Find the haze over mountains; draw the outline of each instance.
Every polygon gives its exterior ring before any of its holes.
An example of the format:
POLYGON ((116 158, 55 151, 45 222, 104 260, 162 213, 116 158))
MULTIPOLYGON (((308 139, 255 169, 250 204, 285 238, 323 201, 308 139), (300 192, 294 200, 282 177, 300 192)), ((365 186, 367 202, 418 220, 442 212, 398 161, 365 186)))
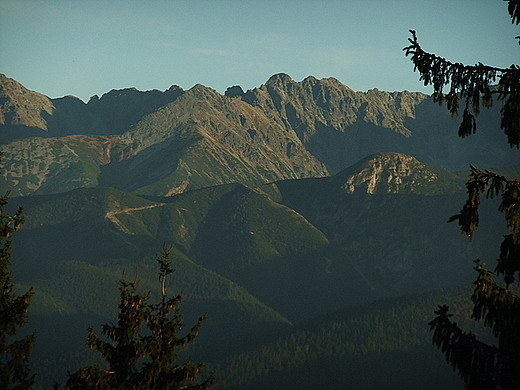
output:
MULTIPOLYGON (((285 74, 276 74, 259 87, 245 92, 238 86, 230 87, 224 96, 202 84, 185 91, 175 85, 165 91, 114 90, 85 102, 70 96, 54 99, 28 90, 15 81, 0 74, 0 136, 2 156, 1 191, 11 190, 11 206, 24 205, 26 222, 15 238, 13 265, 16 284, 34 286, 36 294, 31 309, 34 323, 49 331, 40 332, 41 343, 58 356, 74 354, 68 361, 78 365, 86 359, 80 352, 88 323, 108 321, 117 309, 117 281, 123 273, 138 274, 144 288, 154 290, 155 271, 153 257, 164 241, 173 244, 175 274, 171 289, 185 291, 188 318, 207 312, 212 319, 204 326, 206 352, 225 342, 228 352, 209 361, 229 373, 223 388, 246 389, 255 381, 269 387, 275 359, 245 382, 247 365, 259 358, 252 351, 263 346, 235 344, 226 337, 254 339, 269 328, 270 348, 277 351, 275 332, 301 332, 297 326, 317 326, 309 334, 336 321, 329 313, 386 299, 385 311, 401 296, 469 285, 473 277, 470 266, 475 258, 494 258, 503 232, 493 203, 484 206, 481 218, 487 220, 471 246, 446 220, 462 208, 468 163, 519 175, 518 149, 510 149, 499 127, 499 106, 483 112, 478 118, 479 132, 464 140, 457 139, 457 123, 427 95, 413 92, 354 91, 333 78, 319 80, 311 76, 298 83, 285 74), (64 342, 49 324, 63 323, 64 342)), ((386 350, 398 353, 428 344, 426 310, 418 297, 401 304, 420 317, 401 339, 386 350)), ((322 351, 293 367, 298 373, 313 359, 323 365, 327 358, 344 362, 344 355, 322 351)), ((41 348, 37 353, 40 366, 58 368, 41 348)), ((382 341, 364 351, 367 362, 381 352, 382 341)), ((289 355, 296 363, 310 341, 301 342, 289 355)), ((379 314, 382 306, 375 305, 366 311, 379 314)))

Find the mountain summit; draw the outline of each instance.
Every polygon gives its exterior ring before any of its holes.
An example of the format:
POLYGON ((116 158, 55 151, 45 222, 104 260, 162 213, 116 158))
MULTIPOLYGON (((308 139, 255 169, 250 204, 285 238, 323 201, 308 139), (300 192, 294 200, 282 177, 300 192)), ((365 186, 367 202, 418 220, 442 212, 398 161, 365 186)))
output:
POLYGON ((205 86, 196 85, 174 101, 162 107, 144 118, 119 137, 120 143, 128 149, 128 154, 115 164, 106 167, 101 177, 104 185, 112 185, 122 189, 157 195, 169 195, 207 186, 236 182, 247 184, 258 184, 281 179, 323 176, 329 174, 324 166, 308 152, 294 133, 288 132, 268 119, 262 111, 240 100, 228 98, 205 86), (156 173, 150 180, 149 173, 153 166, 156 173))
MULTIPOLYGON (((291 352, 302 369, 330 367, 330 354, 316 355, 314 345, 333 346, 342 356, 346 346, 360 343, 335 320, 329 324, 347 342, 337 350, 338 336, 322 327, 312 344, 301 338, 301 333, 287 333, 291 325, 349 306, 469 283, 466 267, 477 256, 492 258, 495 239, 503 239, 498 216, 487 225, 493 228, 467 248, 455 225, 446 226, 446 220, 459 209, 464 194, 463 175, 446 170, 465 169, 468 160, 485 168, 489 160, 510 166, 518 161, 517 153, 482 131, 458 144, 456 123, 426 95, 420 93, 379 91, 355 92, 332 77, 320 80, 310 76, 298 83, 285 74, 276 74, 260 87, 247 91, 236 85, 223 94, 199 84, 186 91, 174 86, 165 91, 141 91, 131 88, 111 91, 86 103, 70 95, 56 100, 30 91, 5 76, 0 77, 2 160, 0 191, 25 196, 12 204, 23 204, 26 223, 17 234, 13 249, 13 274, 20 285, 34 286, 33 322, 42 334, 40 368, 48 373, 51 362, 63 372, 62 361, 83 361, 84 331, 93 319, 113 318, 117 307, 117 282, 122 274, 137 270, 141 288, 150 292, 157 278, 154 257, 162 242, 171 245, 176 271, 171 286, 188 294, 186 312, 188 316, 207 311, 211 319, 204 327, 208 332, 204 352, 212 348, 219 359, 227 357, 242 365, 245 338, 255 343, 251 350, 261 348, 261 363, 273 358, 277 365, 291 352), (267 336, 278 329, 292 338, 291 343, 278 343, 285 352, 273 354, 262 345, 267 336)), ((415 318, 421 325, 407 331, 403 322, 383 322, 371 315, 362 322, 348 314, 349 321, 356 322, 355 335, 366 333, 367 345, 386 348, 390 327, 424 338, 425 314, 415 318)), ((401 335, 390 342, 415 354, 413 344, 403 344, 401 335)), ((371 351, 363 347, 350 357, 347 366, 371 351)), ((249 359, 236 374, 244 379, 252 364, 249 359)), ((497 108, 478 118, 496 120, 497 108)), ((368 312, 359 305, 353 312, 368 312)), ((397 361, 398 353, 387 355, 397 361)))
POLYGON ((384 144, 385 151, 401 151, 398 145, 413 134, 407 126, 405 118, 415 118, 415 107, 429 97, 421 93, 398 92, 392 93, 372 90, 367 93, 354 91, 333 78, 319 80, 311 76, 298 83, 285 74, 278 74, 273 76, 263 85, 245 93, 242 99, 254 106, 260 107, 271 118, 289 131, 294 131, 308 149, 324 163, 331 173, 335 173, 369 154, 379 152, 384 144), (376 128, 380 129, 377 146, 367 141, 376 128))
POLYGON ((45 131, 48 130, 45 117, 53 114, 55 108, 49 98, 44 95, 29 90, 16 81, 7 77, 4 74, 0 74, 0 123, 3 127, 10 126, 25 126, 40 129, 45 131))
MULTIPOLYGON (((109 91, 100 98, 94 96, 86 103, 69 95, 55 100, 28 90, 14 80, 1 76, 0 130, 4 164, 0 186, 18 195, 55 193, 82 187, 106 186, 148 195, 171 195, 209 186, 237 182, 248 185, 257 185, 280 180, 329 176, 340 172, 370 155, 394 152, 415 156, 421 162, 459 170, 466 169, 468 161, 485 167, 491 162, 506 166, 517 159, 516 153, 483 131, 461 142, 457 137, 457 124, 426 95, 416 92, 354 91, 334 78, 317 79, 311 75, 298 83, 285 74, 275 74, 260 87, 244 92, 240 86, 229 87, 225 96, 200 84, 186 91, 175 85, 165 91, 139 91, 133 88, 109 91)), ((480 115, 485 122, 499 114, 496 108, 480 115)), ((356 187, 363 181, 358 175, 349 185, 356 187)), ((483 126, 487 131, 500 130, 492 126, 483 126)), ((379 186, 369 184, 370 192, 379 186)))
POLYGON ((381 152, 398 152, 416 156, 420 160, 426 163, 443 166, 451 170, 467 169, 468 161, 482 165, 493 163, 506 166, 518 160, 517 154, 508 148, 503 141, 494 136, 494 132, 501 131, 498 127, 499 110, 495 108, 483 112, 478 119, 486 131, 463 140, 458 138, 458 122, 453 120, 430 96, 417 92, 386 92, 375 88, 365 92, 354 91, 333 77, 321 79, 310 76, 299 82, 293 80, 288 74, 274 74, 264 85, 245 92, 237 85, 225 92, 228 96, 241 99, 262 110, 266 116, 289 131, 294 131, 305 147, 325 165, 331 174, 337 173, 367 156, 381 152), (486 151, 482 151, 482 145, 486 145, 486 151))
POLYGON ((429 194, 445 192, 452 190, 462 190, 460 178, 440 167, 425 165, 412 156, 393 152, 387 152, 370 156, 336 175, 334 179, 341 189, 348 193, 360 191, 370 194, 381 193, 396 193, 405 194, 410 193, 421 194, 429 194))

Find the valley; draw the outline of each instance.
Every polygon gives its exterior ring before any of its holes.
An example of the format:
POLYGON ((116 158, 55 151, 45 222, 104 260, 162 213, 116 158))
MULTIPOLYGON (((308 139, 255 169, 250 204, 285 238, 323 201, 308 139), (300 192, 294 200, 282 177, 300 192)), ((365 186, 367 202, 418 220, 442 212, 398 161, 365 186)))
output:
POLYGON ((466 297, 474 279, 473 262, 476 258, 495 260, 497 248, 507 230, 496 210, 500 201, 494 198, 481 206, 482 225, 470 244, 455 225, 445 222, 463 206, 469 163, 519 178, 518 150, 509 148, 500 135, 498 105, 479 115, 479 132, 464 140, 457 139, 457 124, 429 96, 416 92, 354 91, 333 78, 319 80, 311 76, 297 83, 285 74, 275 74, 261 86, 244 92, 240 86, 230 87, 224 95, 200 84, 186 91, 175 85, 165 91, 114 90, 85 102, 70 96, 54 99, 28 90, 16 81, 0 75, 0 110, 1 192, 11 191, 10 212, 24 206, 25 223, 13 240, 13 280, 19 289, 33 287, 35 294, 30 309, 29 329, 38 329, 38 341, 32 362, 43 389, 65 379, 68 371, 100 358, 85 347, 86 328, 112 321, 117 312, 119 278, 139 279, 139 288, 159 296, 154 258, 164 242, 172 245, 173 274, 169 289, 184 294, 183 311, 188 325, 205 312, 209 316, 194 347, 186 351, 186 357, 205 362, 217 372, 217 388, 225 390, 260 389, 283 383, 285 390, 336 386, 339 381, 349 388, 378 388, 384 381, 389 389, 414 389, 462 388, 462 384, 432 345, 428 325, 438 304, 453 302, 459 323, 469 326, 470 302, 466 297), (371 377, 366 368, 380 366, 382 375, 371 377))

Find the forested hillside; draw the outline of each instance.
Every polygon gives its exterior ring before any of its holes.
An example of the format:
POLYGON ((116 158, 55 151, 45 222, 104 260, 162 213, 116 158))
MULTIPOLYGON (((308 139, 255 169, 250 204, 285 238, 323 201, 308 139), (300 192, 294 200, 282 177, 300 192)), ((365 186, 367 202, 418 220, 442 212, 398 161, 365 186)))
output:
MULTIPOLYGON (((273 383, 284 383, 284 389, 334 387, 339 379, 348 388, 432 388, 450 388, 458 379, 436 373, 443 363, 430 346, 426 323, 442 299, 458 302, 463 319, 467 317, 466 302, 455 292, 437 292, 469 287, 474 275, 467 271, 476 256, 492 258, 505 230, 496 229, 496 198, 481 209, 481 219, 488 221, 470 245, 447 220, 463 205, 468 160, 485 166, 491 160, 501 173, 515 177, 520 171, 511 151, 494 140, 487 154, 474 146, 491 136, 483 130, 473 142, 457 143, 455 127, 426 94, 378 91, 354 92, 337 80, 309 77, 299 83, 282 74, 272 76, 263 86, 245 92, 239 87, 229 88, 225 96, 200 84, 186 91, 174 86, 166 91, 115 90, 85 103, 71 96, 53 100, 29 90, 5 76, 0 76, 0 127, 2 159, 1 191, 11 190, 10 207, 24 206, 25 223, 13 242, 13 277, 19 288, 35 287, 28 328, 37 329, 39 337, 33 359, 41 386, 50 386, 81 365, 99 358, 85 347, 86 327, 113 321, 117 313, 118 279, 140 280, 139 289, 152 292, 155 281, 155 255, 165 243, 172 245, 171 260, 176 271, 169 284, 170 291, 183 292, 186 323, 191 323, 202 313, 209 314, 196 347, 185 352, 216 369, 219 388, 240 390, 273 387, 273 383), (374 367, 384 367, 374 376, 374 367)), ((484 122, 497 117, 496 109, 482 116, 484 122)))
POLYGON ((483 326, 470 326, 471 302, 465 298, 469 289, 401 297, 361 306, 355 306, 325 315, 276 333, 264 333, 262 340, 254 341, 239 340, 241 351, 247 346, 246 351, 226 359, 218 359, 217 370, 223 374, 217 388, 228 389, 263 389, 267 388, 304 389, 337 387, 359 389, 463 389, 462 384, 455 373, 445 369, 445 360, 430 346, 430 336, 427 323, 431 315, 431 307, 440 302, 450 301, 458 323, 469 328, 485 338, 487 334, 483 326))

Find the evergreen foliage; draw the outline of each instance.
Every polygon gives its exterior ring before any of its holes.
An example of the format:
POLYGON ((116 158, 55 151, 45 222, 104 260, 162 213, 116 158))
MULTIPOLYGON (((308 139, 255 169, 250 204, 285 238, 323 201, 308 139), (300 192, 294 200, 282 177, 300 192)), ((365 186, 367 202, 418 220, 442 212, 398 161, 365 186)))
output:
MULTIPOLYGON (((411 54, 411 59, 425 86, 432 85, 434 89, 434 100, 442 105, 446 100, 447 106, 453 117, 459 114, 459 102, 463 99, 464 107, 462 119, 459 129, 459 136, 463 138, 476 132, 476 117, 480 112, 481 106, 488 108, 493 105, 493 94, 498 94, 498 100, 503 100, 504 104, 501 111, 501 127, 507 136, 510 146, 520 146, 520 67, 514 64, 509 68, 498 68, 485 65, 481 63, 471 66, 451 62, 439 56, 426 52, 420 47, 415 30, 410 30, 413 36, 409 40, 411 44, 403 49, 407 56, 411 54), (443 90, 445 85, 449 85, 449 92, 445 94, 443 90)), ((514 23, 518 24, 520 20, 520 0, 503 0, 508 2, 508 10, 514 23)))
POLYGON ((198 390, 209 389, 214 381, 213 374, 201 382, 197 383, 203 364, 197 364, 189 361, 181 364, 175 364, 179 357, 178 352, 189 344, 194 343, 201 325, 206 317, 201 317, 185 336, 178 336, 183 326, 183 318, 179 308, 183 296, 180 294, 168 298, 166 283, 167 276, 174 272, 169 261, 171 248, 164 245, 161 254, 156 257, 160 268, 159 276, 161 295, 158 304, 149 303, 149 294, 141 294, 137 292, 137 281, 129 282, 122 279, 119 286, 120 298, 118 320, 117 324, 105 324, 102 329, 102 334, 110 340, 105 341, 97 335, 90 326, 87 341, 88 346, 99 351, 108 364, 108 370, 96 365, 82 368, 70 375, 65 388, 69 390, 91 389, 102 390, 157 389, 166 390, 189 389, 198 390), (145 323, 147 331, 142 331, 145 323))
POLYGON ((0 197, 0 388, 8 390, 24 390, 29 389, 34 385, 35 375, 30 375, 28 364, 28 358, 33 348, 36 337, 35 333, 30 334, 18 340, 12 340, 17 335, 19 328, 27 323, 27 313, 33 293, 32 288, 18 297, 14 292, 14 286, 11 281, 10 263, 11 253, 12 233, 20 228, 23 222, 22 207, 13 215, 7 215, 3 211, 8 202, 9 191, 4 196, 0 197))
POLYGON ((219 345, 216 349, 219 359, 214 363, 219 375, 218 388, 229 390, 285 389, 289 390, 341 388, 352 389, 457 389, 457 375, 448 371, 440 372, 444 362, 429 345, 428 327, 424 320, 428 317, 432 307, 439 299, 452 301, 455 312, 462 324, 478 334, 485 333, 484 326, 470 321, 471 302, 467 297, 468 289, 464 289, 401 297, 347 308, 320 316, 278 332, 258 333, 256 338, 230 340, 226 347, 235 348, 236 352, 230 356, 222 353, 223 348, 219 345), (374 375, 374 366, 378 372, 374 375))
MULTIPOLYGON (((472 318, 491 328, 493 334, 497 339, 497 345, 489 345, 478 340, 472 332, 464 332, 453 320, 447 305, 439 305, 436 318, 429 323, 433 332, 433 343, 444 352, 446 359, 464 380, 467 389, 518 389, 520 381, 520 297, 511 286, 520 270, 520 180, 508 180, 505 176, 471 167, 470 179, 466 183, 468 198, 460 213, 451 217, 448 222, 458 221, 461 231, 471 238, 479 223, 478 208, 481 202, 481 195, 485 193, 487 197, 501 195, 502 201, 498 211, 503 212, 509 234, 505 236, 500 248, 500 253, 495 271, 488 270, 480 260, 475 260, 475 269, 478 273, 474 291, 471 298, 473 303, 472 318), (505 288, 494 277, 504 275, 505 288)), ((493 94, 498 94, 498 99, 504 101, 501 113, 501 127, 507 136, 509 145, 520 147, 520 66, 514 65, 507 69, 494 68, 480 64, 469 66, 450 62, 443 58, 423 51, 418 42, 415 31, 411 31, 410 45, 404 49, 411 58, 425 85, 434 85, 434 99, 441 104, 447 100, 447 107, 454 116, 458 114, 459 100, 465 100, 463 117, 459 130, 460 138, 476 132, 475 116, 479 114, 481 106, 490 107, 493 102, 493 94), (450 84, 449 93, 444 94, 443 87, 450 84)), ((513 23, 520 24, 520 0, 508 0, 508 10, 513 23)))

